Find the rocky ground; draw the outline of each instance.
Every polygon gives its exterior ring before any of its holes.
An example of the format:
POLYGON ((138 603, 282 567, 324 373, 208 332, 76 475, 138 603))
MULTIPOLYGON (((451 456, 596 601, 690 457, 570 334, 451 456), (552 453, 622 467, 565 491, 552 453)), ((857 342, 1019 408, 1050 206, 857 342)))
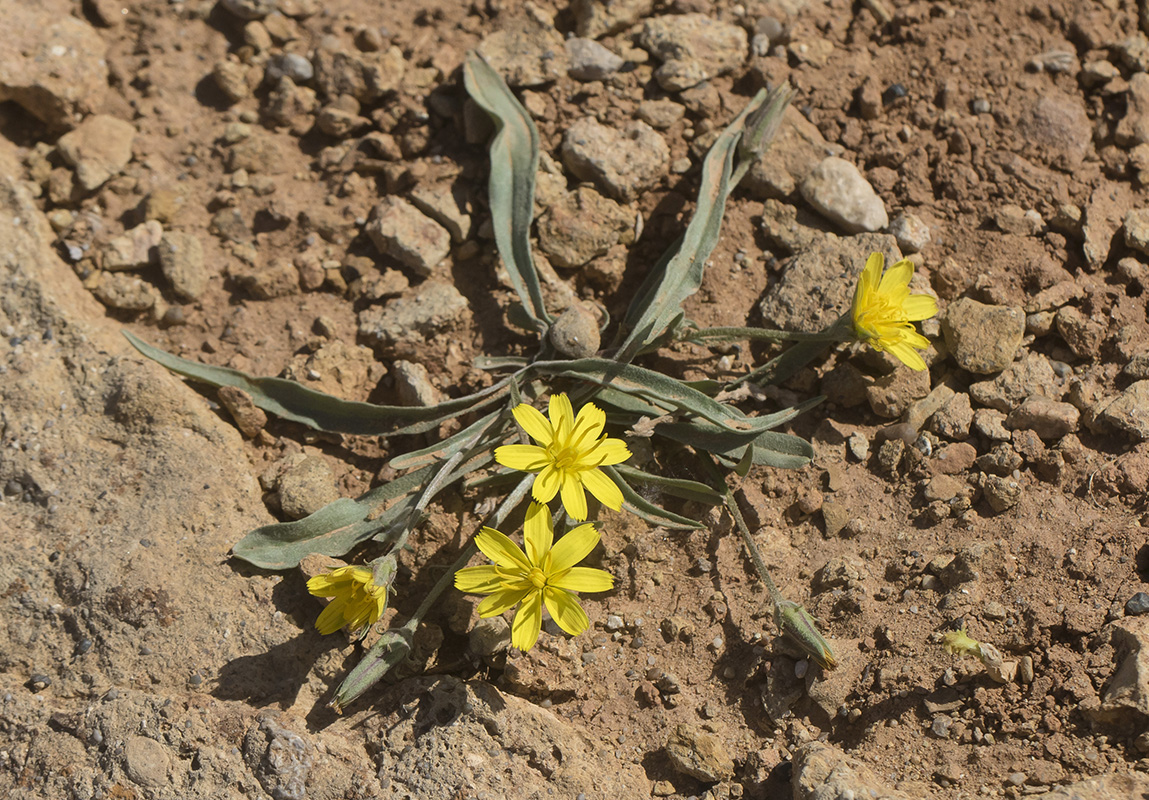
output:
MULTIPOLYGON (((862 0, 535 0, 333 0, 46 0, 0 3, 8 43, 0 52, 0 531, 0 793, 15 798, 722 797, 1143 797, 1149 790, 1149 554, 1144 533, 1149 467, 1149 7, 1131 0, 862 0), (724 515, 687 505, 709 528, 693 535, 651 528, 629 514, 604 513, 602 567, 616 575, 616 591, 586 601, 593 629, 574 640, 547 630, 532 653, 509 652, 505 620, 477 622, 472 601, 450 594, 421 637, 420 661, 337 717, 326 706, 330 688, 359 658, 357 645, 313 630, 320 607, 298 573, 263 573, 228 558, 229 547, 254 526, 296 517, 389 479, 383 462, 411 442, 324 435, 243 409, 242 398, 195 389, 135 354, 119 329, 193 360, 294 379, 348 399, 427 404, 489 384, 474 357, 531 353, 532 340, 513 325, 513 294, 495 254, 486 202, 488 121, 466 100, 458 70, 467 50, 479 49, 514 88, 543 137, 534 243, 551 309, 589 300, 619 319, 643 276, 688 220, 705 149, 760 86, 790 80, 798 94, 772 149, 733 197, 702 288, 686 309, 699 324, 819 329, 843 312, 870 251, 914 260, 916 288, 939 297, 927 372, 912 372, 870 351, 844 347, 743 407, 764 413, 822 393, 829 399, 792 426, 815 444, 815 462, 798 473, 756 468, 741 485, 740 502, 780 588, 820 618, 841 664, 826 674, 776 638, 765 594, 724 515), (943 634, 963 625, 1005 660, 994 673, 942 649, 943 634)), ((402 619, 474 530, 479 494, 438 504, 405 555, 391 618, 402 619)), ((747 344, 720 350, 676 345, 646 362, 687 378, 734 377, 763 362, 770 350, 747 344)))

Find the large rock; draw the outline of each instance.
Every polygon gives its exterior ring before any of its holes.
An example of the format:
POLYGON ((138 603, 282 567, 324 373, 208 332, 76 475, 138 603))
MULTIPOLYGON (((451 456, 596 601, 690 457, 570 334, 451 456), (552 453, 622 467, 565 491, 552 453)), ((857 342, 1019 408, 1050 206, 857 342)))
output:
POLYGON ((682 91, 739 67, 747 58, 749 46, 746 31, 741 27, 714 19, 708 15, 696 13, 656 17, 645 21, 639 43, 663 64, 653 73, 660 86, 668 92, 682 91))
POLYGON ((100 108, 107 92, 108 69, 105 59, 107 46, 93 28, 80 19, 71 15, 72 4, 61 0, 47 0, 43 2, 10 2, 4 4, 4 46, 0 48, 0 102, 13 100, 54 130, 71 128, 84 116, 100 108))
POLYGON ((446 330, 468 307, 467 299, 451 284, 429 281, 422 285, 414 295, 397 298, 383 306, 367 308, 359 314, 359 333, 369 340, 385 348, 392 347, 400 342, 420 342, 428 337, 446 330))
POLYGON ((552 205, 538 223, 539 246, 557 267, 577 267, 606 252, 621 240, 626 244, 633 240, 634 214, 608 198, 602 196, 592 188, 583 186, 566 195, 552 205))
POLYGON ((620 130, 605 126, 592 117, 587 117, 572 124, 563 139, 562 154, 564 165, 579 179, 595 183, 605 194, 624 202, 633 201, 639 193, 654 186, 667 172, 670 154, 668 146, 660 134, 644 122, 633 121, 620 130))
POLYGON ((961 368, 976 374, 993 374, 1006 369, 1012 362, 1025 333, 1025 315, 1022 308, 986 305, 970 298, 962 298, 947 307, 941 317, 941 327, 952 357, 961 368))
POLYGON ((516 16, 498 29, 484 37, 477 49, 503 78, 509 86, 522 87, 535 86, 557 80, 566 75, 571 61, 562 37, 549 20, 539 13, 516 16))
POLYGON ((846 800, 850 798, 880 798, 884 800, 910 800, 911 796, 893 788, 861 761, 847 756, 840 750, 832 745, 819 742, 811 742, 801 746, 794 752, 791 786, 795 800, 846 800))
POLYGON ((366 232, 378 249, 414 270, 420 276, 429 276, 433 270, 449 253, 451 240, 449 232, 402 197, 389 196, 384 198, 377 208, 374 216, 366 227, 366 232))
POLYGON ((1149 380, 1141 380, 1132 384, 1119 396, 1103 408, 1098 416, 1099 421, 1118 431, 1142 440, 1149 439, 1149 380))

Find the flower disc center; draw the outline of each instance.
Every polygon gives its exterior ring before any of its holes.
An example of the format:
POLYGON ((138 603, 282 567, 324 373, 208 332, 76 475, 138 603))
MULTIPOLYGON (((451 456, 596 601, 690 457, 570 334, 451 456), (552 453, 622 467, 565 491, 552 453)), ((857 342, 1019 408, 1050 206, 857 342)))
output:
POLYGON ((528 580, 534 585, 536 589, 543 589, 546 585, 546 574, 539 568, 534 566, 527 576, 528 580))

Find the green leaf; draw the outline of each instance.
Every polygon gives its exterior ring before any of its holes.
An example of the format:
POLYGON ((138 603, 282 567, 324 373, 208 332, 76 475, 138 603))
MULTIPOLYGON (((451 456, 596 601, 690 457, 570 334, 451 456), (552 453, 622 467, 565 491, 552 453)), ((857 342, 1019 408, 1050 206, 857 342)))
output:
POLYGON ((687 500, 704 503, 711 505, 721 505, 724 501, 724 495, 716 491, 706 484, 686 479, 674 479, 648 473, 633 467, 620 464, 614 467, 622 477, 632 483, 639 483, 657 487, 667 494, 687 500))
POLYGON ((131 344, 144 355, 170 370, 193 380, 215 386, 234 386, 249 394, 257 407, 281 418, 301 423, 318 430, 355 435, 395 435, 419 433, 435 429, 443 422, 499 401, 506 393, 509 380, 505 379, 477 393, 431 406, 421 407, 391 406, 344 400, 306 387, 294 381, 271 377, 253 377, 234 369, 206 365, 184 359, 147 344, 127 331, 121 331, 131 344))
POLYGON ((615 466, 605 466, 600 468, 618 485, 624 496, 623 508, 635 514, 653 525, 662 526, 678 529, 701 529, 705 527, 702 523, 663 509, 646 500, 636 493, 622 477, 615 466))
POLYGON ((746 117, 763 103, 766 92, 761 90, 742 113, 738 115, 716 140, 703 162, 697 207, 682 238, 674 244, 650 272, 628 309, 623 326, 629 331, 615 357, 620 361, 629 362, 646 346, 671 330, 673 325, 682 319, 682 303, 697 291, 701 284, 706 264, 719 236, 727 198, 733 187, 731 176, 735 155, 746 117))
POLYGON ((495 411, 482 417, 471 425, 442 441, 422 449, 401 454, 391 459, 389 467, 401 471, 426 466, 437 461, 448 459, 467 445, 469 441, 498 419, 503 412, 495 411))
POLYGON ((502 79, 476 52, 470 50, 465 57, 463 72, 467 92, 495 123, 496 133, 490 144, 489 202, 497 248, 506 266, 510 280, 535 328, 542 334, 553 320, 545 307, 538 275, 532 258, 529 235, 534 213, 534 191, 539 158, 539 136, 532 120, 502 79))
POLYGON ((295 567, 307 555, 315 553, 331 556, 342 556, 359 544, 404 518, 413 511, 417 498, 414 492, 431 478, 432 468, 428 467, 407 474, 373 489, 356 499, 340 498, 301 520, 264 526, 251 531, 232 548, 233 555, 261 568, 279 570, 295 567), (404 497, 381 514, 374 514, 385 502, 404 497))

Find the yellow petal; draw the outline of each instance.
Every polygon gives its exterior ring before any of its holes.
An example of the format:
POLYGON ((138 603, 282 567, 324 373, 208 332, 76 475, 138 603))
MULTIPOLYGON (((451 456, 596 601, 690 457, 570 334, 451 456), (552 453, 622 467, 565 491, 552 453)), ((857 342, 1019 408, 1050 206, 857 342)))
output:
POLYGON ((605 412, 589 402, 580 409, 574 423, 572 434, 572 443, 583 448, 589 448, 602 434, 606 418, 605 412))
POLYGON ((907 259, 903 259, 889 268, 882 277, 878 287, 878 293, 891 293, 898 289, 907 287, 914 271, 913 263, 907 259))
POLYGON ((904 342, 898 342, 888 347, 889 352, 901 361, 908 367, 916 371, 923 371, 928 367, 920 354, 912 347, 904 342))
POLYGON ((551 424, 541 412, 528 404, 521 403, 512 410, 513 417, 528 435, 545 447, 553 441, 554 432, 551 424))
POLYGON ((477 611, 481 618, 488 618, 500 615, 520 602, 527 596, 530 590, 522 590, 516 591, 506 590, 488 596, 478 604, 477 611))
POLYGON ((536 591, 525 598, 516 615, 512 625, 512 645, 518 649, 524 651, 530 650, 537 641, 541 629, 542 619, 542 592, 536 591))
POLYGON ((554 589, 547 587, 542 594, 548 611, 560 628, 570 634, 577 636, 587 629, 589 625, 589 619, 573 594, 559 589, 554 589))
POLYGON ((596 568, 575 566, 571 568, 559 577, 547 581, 548 585, 571 591, 586 592, 600 592, 607 591, 613 588, 613 578, 608 572, 596 568))
POLYGON ((496 567, 492 565, 484 565, 462 568, 455 573, 455 587, 464 592, 480 594, 489 594, 499 591, 503 588, 503 582, 496 567))
POLYGON ((568 472, 563 475, 561 487, 561 493, 562 503, 568 515, 579 522, 587 518, 588 512, 585 493, 581 481, 573 474, 568 472))
POLYGON ((328 635, 337 631, 344 626, 345 622, 343 613, 348 601, 347 595, 335 599, 323 609, 315 624, 318 631, 323 635, 328 635))
POLYGON ((549 416, 556 440, 563 442, 570 436, 574 423, 574 414, 568 396, 564 393, 552 395, 549 402, 549 416))
POLYGON ((621 509, 624 498, 621 490, 602 470, 595 469, 586 471, 581 474, 582 482, 586 489, 605 506, 617 511, 621 509))
POLYGON ((532 497, 535 501, 545 504, 550 502, 559 492, 563 477, 561 472, 555 468, 553 464, 548 464, 535 478, 532 488, 532 497))
POLYGON ((519 470, 527 472, 537 472, 543 469, 550 461, 545 449, 539 446, 533 445, 514 444, 497 447, 494 452, 495 458, 498 463, 511 469, 519 470))
POLYGON ((938 310, 936 302, 934 298, 928 295, 912 295, 902 303, 902 309, 906 319, 912 322, 928 319, 936 315, 938 310))
POLYGON ((542 565, 547 553, 550 549, 554 538, 552 516, 550 510, 546 505, 538 503, 531 503, 528 508, 524 524, 524 542, 528 561, 534 566, 542 565))
POLYGON ((854 299, 855 316, 860 306, 865 304, 878 288, 885 260, 883 254, 879 252, 874 252, 868 257, 865 267, 859 277, 854 299))
POLYGON ((596 466, 605 466, 621 463, 630 458, 632 454, 623 440, 615 438, 603 438, 596 446, 587 459, 596 466))
POLYGON ((477 545, 481 552, 501 567, 508 570, 518 570, 524 572, 529 572, 530 566, 523 552, 518 545, 501 532, 489 527, 483 527, 475 539, 477 545))
POLYGON ((594 548, 601 539, 593 524, 588 523, 576 527, 567 533, 557 541, 551 549, 550 573, 557 573, 569 569, 585 558, 594 548))

